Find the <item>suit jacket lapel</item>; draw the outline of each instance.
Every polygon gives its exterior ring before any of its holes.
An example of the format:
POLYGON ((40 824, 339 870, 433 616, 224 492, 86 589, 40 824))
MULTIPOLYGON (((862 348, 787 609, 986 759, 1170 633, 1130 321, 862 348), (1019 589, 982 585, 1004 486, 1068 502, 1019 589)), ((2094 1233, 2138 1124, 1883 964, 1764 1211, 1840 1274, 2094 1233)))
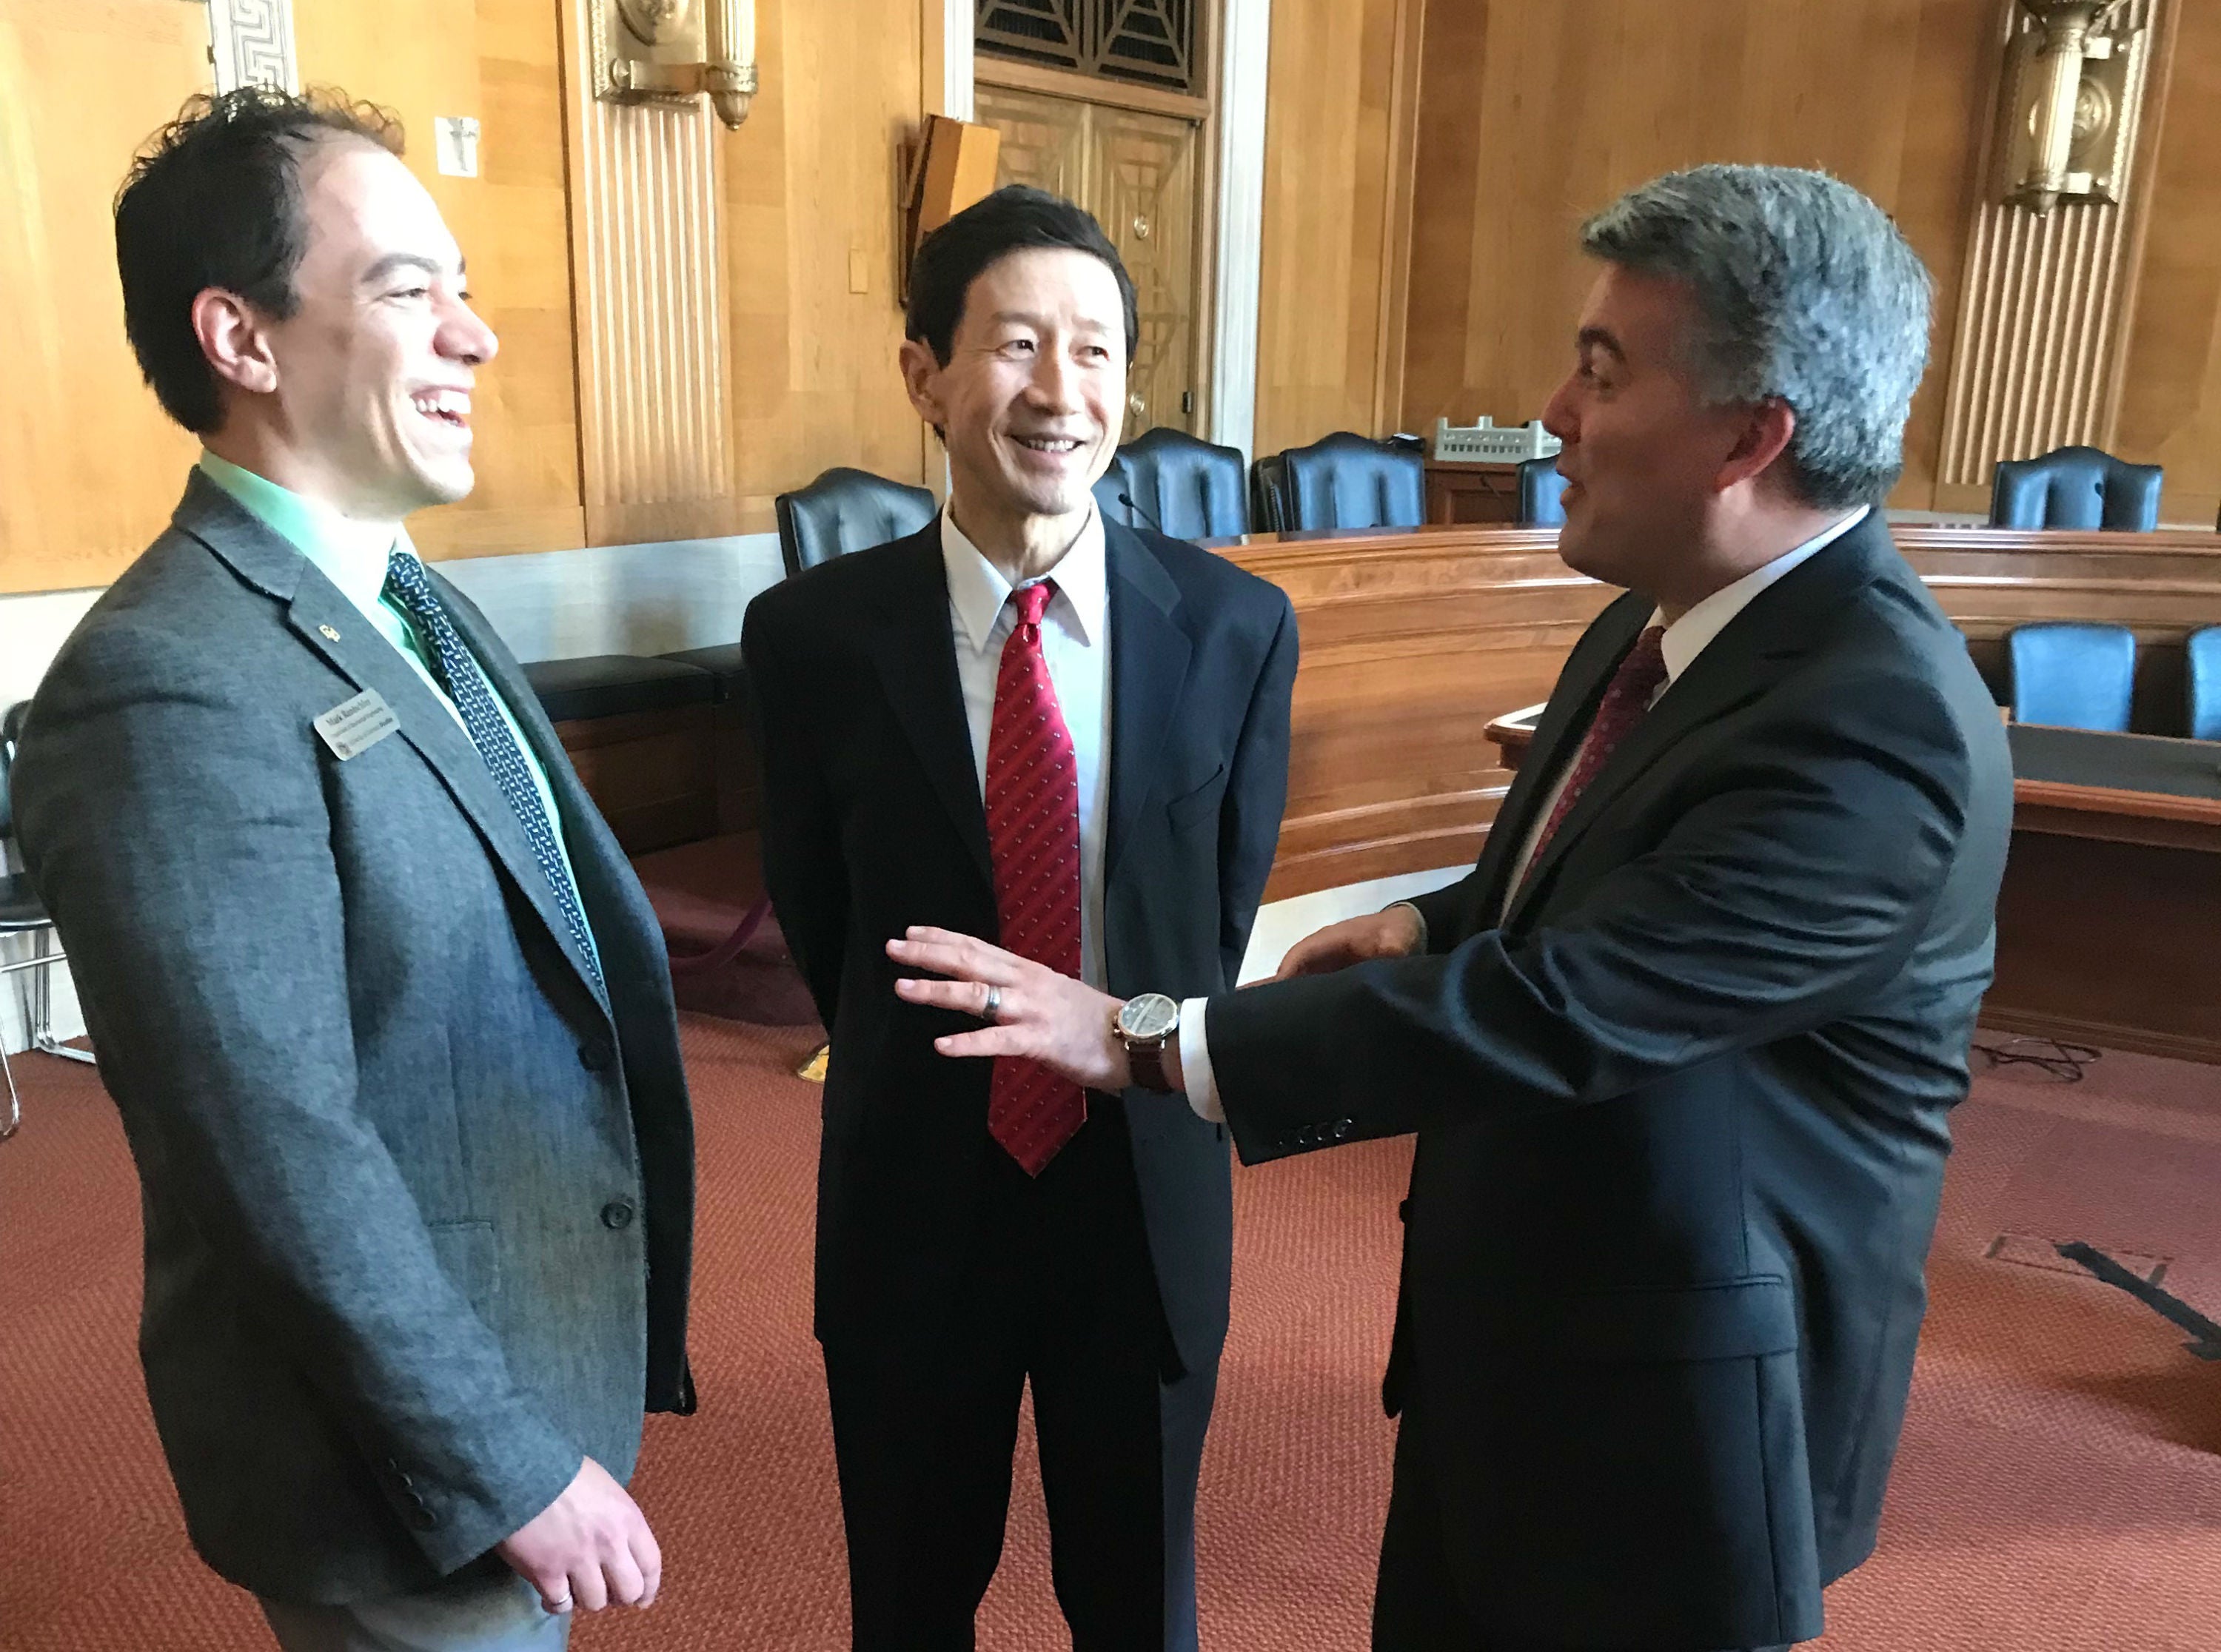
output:
POLYGON ((983 803, 954 654, 939 517, 894 549, 892 576, 884 591, 879 612, 869 619, 878 633, 871 652, 895 713, 932 785, 991 890, 992 874, 983 803))
POLYGON ((1654 609, 1647 601, 1628 595, 1618 599, 1584 633, 1548 701, 1511 787, 1488 831, 1476 870, 1483 873, 1480 929, 1496 927, 1496 914, 1504 910, 1505 882, 1558 775, 1573 757, 1617 664, 1654 609))
MULTIPOLYGON (((376 691, 396 715, 397 732, 434 770, 591 991, 599 994, 519 820, 476 747, 449 711, 385 637, 304 556, 196 471, 176 521, 248 583, 285 605, 288 625, 299 638, 358 689, 376 691)), ((457 614, 459 628, 523 726, 538 709, 535 697, 496 669, 485 637, 457 614)), ((567 764, 547 764, 552 785, 567 764)))
MULTIPOLYGON (((1876 570, 1879 557, 1895 554, 1880 516, 1872 516, 1758 595, 1718 633, 1633 729, 1586 789, 1529 870, 1506 916, 1507 924, 1516 921, 1554 868, 1595 819, 1688 733, 1759 696, 1814 645, 1816 630, 1830 622, 1876 570)), ((1648 599, 1623 599, 1634 620, 1596 685, 1597 696, 1653 610, 1648 599)))
POLYGON ((1148 794, 1160 755, 1173 724, 1193 651, 1190 638, 1173 616, 1181 599, 1178 586, 1145 542, 1131 531, 1106 521, 1104 526, 1110 657, 1110 770, 1108 828, 1104 854, 1104 881, 1108 883, 1148 794))

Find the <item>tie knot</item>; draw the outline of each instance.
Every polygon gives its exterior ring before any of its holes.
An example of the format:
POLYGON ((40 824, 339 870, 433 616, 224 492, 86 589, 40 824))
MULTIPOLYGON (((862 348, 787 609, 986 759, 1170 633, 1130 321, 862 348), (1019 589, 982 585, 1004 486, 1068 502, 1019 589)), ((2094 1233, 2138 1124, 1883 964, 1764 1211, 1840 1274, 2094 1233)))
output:
POLYGON ((1643 630, 1622 661, 1615 677, 1630 691, 1641 691, 1646 695, 1667 677, 1667 670, 1662 650, 1664 627, 1653 624, 1643 630))
POLYGON ((1045 579, 1016 589, 1009 599, 1016 608, 1020 624, 1038 627, 1047 607, 1056 589, 1054 580, 1045 579))

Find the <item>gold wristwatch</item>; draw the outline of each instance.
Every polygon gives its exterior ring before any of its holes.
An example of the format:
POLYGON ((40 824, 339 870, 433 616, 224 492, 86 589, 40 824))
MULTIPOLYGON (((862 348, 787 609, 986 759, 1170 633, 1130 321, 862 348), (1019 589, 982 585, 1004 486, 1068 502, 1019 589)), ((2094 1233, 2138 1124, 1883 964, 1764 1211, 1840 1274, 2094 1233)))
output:
POLYGON ((1167 1044, 1177 1037, 1179 1022, 1179 1003, 1161 993, 1144 993, 1123 1002, 1114 1019, 1113 1030, 1126 1049, 1133 1084, 1159 1094, 1170 1094, 1176 1088, 1166 1070, 1165 1054, 1167 1044))

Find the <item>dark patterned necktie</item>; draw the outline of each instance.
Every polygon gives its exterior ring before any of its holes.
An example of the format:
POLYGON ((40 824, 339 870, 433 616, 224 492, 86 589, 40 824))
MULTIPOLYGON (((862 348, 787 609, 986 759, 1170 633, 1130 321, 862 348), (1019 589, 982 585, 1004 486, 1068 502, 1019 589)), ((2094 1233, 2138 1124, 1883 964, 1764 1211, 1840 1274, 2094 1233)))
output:
POLYGON ((429 650, 432 671, 461 715, 465 728, 522 826, 579 951, 596 982, 602 980, 597 960, 576 890, 522 752, 496 705, 489 685, 449 619, 420 561, 410 552, 396 550, 390 557, 384 594, 410 618, 429 650))
MULTIPOLYGON (((1056 587, 1046 580, 1010 593, 1017 620, 1000 657, 985 763, 985 803, 1001 944, 1006 950, 1074 978, 1081 974, 1079 826, 1076 754, 1043 656, 1040 620, 1056 587)), ((998 1057, 992 1069, 989 1119, 991 1134, 1029 1175, 1037 1175, 1086 1120, 1085 1096, 1080 1088, 1032 1060, 998 1057)))
POLYGON ((1611 678, 1573 760, 1566 782, 1522 872, 1522 883, 1541 860, 1548 843, 1589 784, 1628 735, 1638 726, 1667 673, 1662 652, 1663 627, 1653 624, 1642 632, 1611 678))

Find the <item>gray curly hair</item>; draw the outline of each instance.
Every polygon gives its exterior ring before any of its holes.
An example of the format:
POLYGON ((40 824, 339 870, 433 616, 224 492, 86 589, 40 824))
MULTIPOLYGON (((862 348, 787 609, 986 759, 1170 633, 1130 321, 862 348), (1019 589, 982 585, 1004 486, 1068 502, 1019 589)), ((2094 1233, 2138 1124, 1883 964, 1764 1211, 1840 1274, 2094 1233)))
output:
POLYGON ((1796 429, 1786 455, 1791 478, 1806 502, 1824 509, 1881 502, 1903 469, 1902 428, 1927 361, 1932 283, 1924 265, 1886 215, 1861 191, 1822 172, 1767 165, 1710 165, 1664 176, 1627 194, 1584 224, 1580 241, 1589 255, 1641 273, 1680 280, 1693 289, 1699 321, 1684 344, 1684 364, 1710 406, 1782 399, 1796 414, 1796 429))

